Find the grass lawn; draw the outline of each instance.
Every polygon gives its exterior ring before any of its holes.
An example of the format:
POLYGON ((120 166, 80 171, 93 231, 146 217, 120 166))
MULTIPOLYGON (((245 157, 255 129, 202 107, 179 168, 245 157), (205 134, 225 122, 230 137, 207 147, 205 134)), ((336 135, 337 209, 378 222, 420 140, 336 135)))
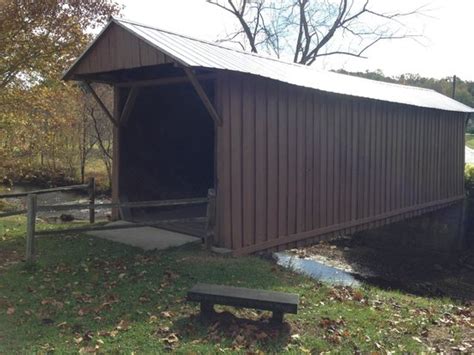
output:
MULTIPOLYGON (((36 265, 25 266, 20 260, 24 252, 24 218, 11 218, 0 220, 0 353, 46 352, 91 352, 146 353, 170 350, 185 353, 215 353, 223 351, 254 352, 300 352, 408 351, 469 349, 467 342, 473 339, 472 309, 447 299, 430 299, 366 286, 358 289, 325 285, 284 270, 270 262, 256 257, 228 258, 213 256, 195 246, 161 252, 147 252, 83 235, 68 235, 40 239, 38 245, 39 257, 36 265), (277 327, 268 324, 269 313, 218 307, 224 313, 211 322, 203 323, 197 318, 198 306, 186 303, 184 299, 187 290, 198 281, 291 292, 300 294, 299 315, 285 315, 285 325, 277 327), (232 311, 236 318, 226 311, 232 311)), ((49 227, 40 223, 39 228, 49 227)))
POLYGON ((92 157, 87 160, 85 172, 86 177, 94 177, 96 184, 96 188, 101 192, 109 190, 109 182, 106 167, 101 159, 94 157, 92 157))
POLYGON ((472 149, 474 149, 474 134, 466 134, 465 137, 466 145, 472 149))

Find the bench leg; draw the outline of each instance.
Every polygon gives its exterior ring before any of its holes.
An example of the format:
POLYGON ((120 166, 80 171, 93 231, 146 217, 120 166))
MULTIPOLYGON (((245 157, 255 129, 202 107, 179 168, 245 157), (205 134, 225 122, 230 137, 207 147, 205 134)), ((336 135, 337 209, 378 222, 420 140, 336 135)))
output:
POLYGON ((273 311, 271 321, 275 323, 282 323, 283 321, 283 319, 284 313, 280 311, 273 311))
POLYGON ((212 316, 215 312, 214 310, 214 306, 212 303, 202 302, 201 301, 200 306, 201 316, 206 317, 212 316))

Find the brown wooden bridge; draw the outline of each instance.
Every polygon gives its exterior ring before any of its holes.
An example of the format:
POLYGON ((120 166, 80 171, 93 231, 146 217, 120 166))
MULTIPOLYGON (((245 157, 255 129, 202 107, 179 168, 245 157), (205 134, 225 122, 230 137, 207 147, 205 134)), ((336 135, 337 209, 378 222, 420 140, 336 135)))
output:
MULTIPOLYGON (((85 82, 114 124, 113 202, 191 198, 205 196, 208 187, 216 190, 216 223, 214 245, 233 249, 235 254, 245 254, 267 249, 283 249, 317 241, 323 238, 374 228, 448 206, 464 198, 464 123, 473 109, 434 91, 317 71, 313 69, 231 49, 128 21, 114 19, 67 72, 64 79, 85 82), (115 93, 114 108, 107 107, 95 93, 93 83, 112 85, 115 93)), ((138 209, 116 211, 115 218, 136 218, 138 209)))

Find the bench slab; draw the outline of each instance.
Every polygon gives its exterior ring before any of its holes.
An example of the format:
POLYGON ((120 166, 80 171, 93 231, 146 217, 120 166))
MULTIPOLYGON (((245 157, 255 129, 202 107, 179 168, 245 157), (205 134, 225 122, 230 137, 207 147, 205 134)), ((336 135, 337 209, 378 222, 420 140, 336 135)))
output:
POLYGON ((269 291, 244 288, 200 283, 195 285, 187 294, 187 301, 201 302, 201 304, 214 305, 214 304, 225 305, 244 308, 252 308, 273 311, 279 313, 289 313, 296 314, 299 301, 299 295, 280 292, 269 291))

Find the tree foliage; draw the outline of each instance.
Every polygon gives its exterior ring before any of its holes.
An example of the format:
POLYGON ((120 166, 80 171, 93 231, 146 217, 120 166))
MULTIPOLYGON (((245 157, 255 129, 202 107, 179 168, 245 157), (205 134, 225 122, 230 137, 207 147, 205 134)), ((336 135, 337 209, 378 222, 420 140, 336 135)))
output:
POLYGON ((34 171, 35 167, 63 172, 71 176, 80 175, 83 179, 85 159, 94 151, 98 141, 96 126, 104 126, 101 116, 94 112, 95 124, 91 116, 92 111, 90 100, 77 86, 60 81, 62 73, 85 48, 91 39, 93 31, 98 26, 102 26, 110 16, 118 14, 120 7, 112 0, 0 0, 0 158, 2 162, 0 169, 4 173, 10 168, 14 169, 17 176, 21 176, 23 172, 34 171))
POLYGON ((28 85, 47 78, 57 78, 64 69, 66 65, 79 55, 91 38, 91 30, 105 22, 109 16, 117 14, 120 9, 117 4, 108 0, 43 0, 39 1, 23 0, 3 0, 0 5, 0 89, 16 81, 20 81, 28 85))
MULTIPOLYGON (((452 97, 453 85, 453 77, 448 77, 439 79, 424 77, 418 74, 413 74, 409 73, 396 76, 386 76, 381 70, 360 72, 351 72, 344 70, 338 70, 337 72, 366 78, 374 80, 382 81, 431 89, 447 96, 452 97)), ((474 107, 474 82, 463 80, 457 77, 456 82, 455 99, 471 107, 474 107)))

